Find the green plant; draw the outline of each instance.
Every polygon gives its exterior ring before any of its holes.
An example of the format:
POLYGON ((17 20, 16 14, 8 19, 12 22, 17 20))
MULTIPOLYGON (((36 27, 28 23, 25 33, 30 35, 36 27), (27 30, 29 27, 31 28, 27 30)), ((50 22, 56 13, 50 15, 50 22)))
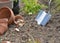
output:
POLYGON ((60 0, 55 0, 56 10, 59 11, 60 11, 60 0))
POLYGON ((43 6, 44 8, 44 5, 43 4, 39 4, 38 1, 39 0, 22 0, 23 4, 24 2, 24 7, 22 9, 24 12, 30 14, 28 15, 33 14, 34 14, 38 12, 43 6))
POLYGON ((56 0, 54 1, 56 5, 60 5, 60 0, 56 0))
POLYGON ((60 0, 53 0, 52 3, 54 3, 52 7, 53 8, 52 13, 55 14, 59 12, 60 12, 60 0))

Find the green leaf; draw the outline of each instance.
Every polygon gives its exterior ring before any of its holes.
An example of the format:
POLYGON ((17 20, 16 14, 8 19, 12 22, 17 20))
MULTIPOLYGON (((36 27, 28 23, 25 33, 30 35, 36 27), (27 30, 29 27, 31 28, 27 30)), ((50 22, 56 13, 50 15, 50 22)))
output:
POLYGON ((39 1, 37 0, 22 0, 22 1, 24 4, 23 11, 29 14, 31 12, 33 14, 37 13, 43 6, 37 2, 39 1))

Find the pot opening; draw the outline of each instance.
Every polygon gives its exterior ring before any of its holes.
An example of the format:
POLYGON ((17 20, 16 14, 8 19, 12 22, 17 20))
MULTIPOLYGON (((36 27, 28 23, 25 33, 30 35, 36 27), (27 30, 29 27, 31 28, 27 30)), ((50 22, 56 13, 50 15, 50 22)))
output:
POLYGON ((1 8, 0 11, 0 19, 5 18, 7 18, 9 20, 11 16, 11 11, 7 8, 3 7, 5 8, 1 8))

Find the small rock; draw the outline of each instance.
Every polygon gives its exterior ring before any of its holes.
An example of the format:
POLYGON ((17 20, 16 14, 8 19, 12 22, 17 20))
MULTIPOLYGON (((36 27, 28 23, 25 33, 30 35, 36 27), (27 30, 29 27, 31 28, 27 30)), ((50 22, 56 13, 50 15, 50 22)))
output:
POLYGON ((29 40, 30 41, 31 41, 30 37, 29 40))
POLYGON ((18 32, 21 31, 17 28, 14 29, 18 32))
POLYGON ((21 23, 18 25, 22 27, 24 24, 25 23, 21 23))
POLYGON ((31 12, 27 13, 30 15, 33 13, 31 12))

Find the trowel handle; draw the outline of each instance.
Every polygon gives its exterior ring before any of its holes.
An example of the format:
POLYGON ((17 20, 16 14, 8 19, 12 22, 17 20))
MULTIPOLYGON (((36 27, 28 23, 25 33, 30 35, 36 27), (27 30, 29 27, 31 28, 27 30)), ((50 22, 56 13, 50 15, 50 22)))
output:
POLYGON ((49 8, 48 14, 49 13, 51 13, 51 7, 50 9, 51 5, 51 1, 53 0, 49 0, 48 4, 49 8))
POLYGON ((49 0, 49 4, 51 4, 52 0, 49 0))

